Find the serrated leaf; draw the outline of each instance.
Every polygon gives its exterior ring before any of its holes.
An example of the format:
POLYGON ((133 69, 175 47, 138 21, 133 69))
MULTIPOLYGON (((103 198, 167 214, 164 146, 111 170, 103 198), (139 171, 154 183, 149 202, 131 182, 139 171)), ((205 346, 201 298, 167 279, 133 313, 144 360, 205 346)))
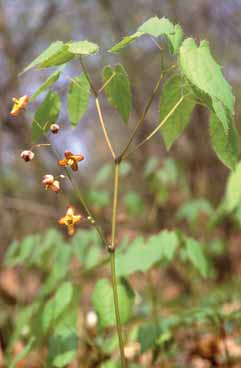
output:
POLYGON ((68 48, 69 51, 74 54, 81 55, 88 55, 93 54, 98 52, 99 48, 100 47, 96 44, 85 40, 83 41, 78 41, 69 43, 68 48))
MULTIPOLYGON (((102 327, 108 327, 116 325, 115 312, 114 306, 113 291, 110 282, 106 279, 102 279, 97 282, 92 297, 92 302, 95 309, 99 317, 100 325, 102 327)), ((119 305, 121 325, 127 323, 131 316, 134 302, 134 295, 132 290, 130 286, 125 279, 118 279, 117 289, 119 300, 119 305)))
POLYGON ((185 245, 187 253, 187 255, 189 259, 193 265, 200 273, 203 277, 207 277, 208 271, 208 264, 202 248, 201 244, 199 243, 194 239, 187 237, 186 237, 185 241, 185 245))
POLYGON ((106 66, 103 71, 103 78, 104 82, 111 81, 105 86, 105 91, 109 101, 117 110, 120 114, 125 123, 127 122, 132 108, 132 99, 129 79, 126 71, 123 65, 119 64, 114 67, 106 66), (110 80, 111 76, 113 78, 110 80))
POLYGON ((171 111, 178 102, 182 96, 186 96, 179 105, 174 112, 165 123, 160 130, 167 148, 169 150, 174 142, 184 130, 188 123, 189 123, 192 112, 195 106, 195 101, 193 98, 192 90, 189 85, 185 82, 181 76, 177 75, 168 80, 165 85, 161 96, 160 103, 160 122, 165 118, 167 114, 171 111))
POLYGON ((229 176, 226 190, 225 199, 225 208, 230 212, 237 208, 241 203, 241 162, 239 162, 235 169, 235 171, 229 176))
POLYGON ((68 112, 71 124, 74 127, 78 124, 81 118, 82 118, 86 111, 88 106, 90 94, 90 86, 88 80, 83 72, 79 76, 73 79, 72 80, 69 86, 67 98, 67 102, 68 112))
POLYGON ((230 84, 226 80, 223 75, 220 65, 217 64, 210 51, 209 45, 207 41, 202 41, 198 48, 193 38, 187 38, 182 44, 180 50, 180 65, 184 74, 193 85, 211 98, 214 110, 218 115, 221 123, 226 134, 228 130, 227 121, 227 117, 223 118, 222 117, 225 107, 227 111, 232 116, 234 112, 234 98, 230 84))
POLYGON ((53 85, 59 78, 61 73, 62 72, 58 70, 51 74, 41 85, 34 93, 31 97, 30 99, 30 103, 31 102, 38 96, 43 92, 49 87, 53 85))
POLYGON ((178 51, 182 43, 184 37, 184 33, 180 25, 178 24, 176 24, 174 28, 174 33, 168 33, 166 36, 168 40, 171 47, 171 49, 172 53, 176 54, 178 51))
POLYGON ((148 34, 154 37, 158 37, 164 34, 174 34, 175 31, 174 26, 167 18, 163 17, 164 18, 159 18, 155 16, 149 19, 140 26, 137 31, 139 32, 148 34))
POLYGON ((35 114, 32 126, 32 138, 33 142, 35 142, 46 132, 47 132, 51 124, 53 124, 57 120, 60 110, 61 104, 59 96, 56 92, 49 91, 41 104, 37 110, 35 114))
POLYGON ((149 34, 150 36, 157 37, 163 35, 173 34, 175 33, 175 29, 173 24, 166 18, 164 18, 152 17, 142 24, 135 33, 129 36, 124 37, 122 41, 121 41, 112 47, 109 51, 114 53, 118 52, 123 48, 136 39, 146 34, 149 34))
POLYGON ((127 276, 132 274, 136 272, 146 272, 153 266, 161 260, 166 258, 169 262, 174 257, 178 244, 178 239, 176 234, 177 233, 165 230, 156 235, 152 236, 144 242, 144 240, 142 237, 138 237, 130 244, 125 252, 118 254, 116 261, 116 271, 118 276, 127 276))
POLYGON ((209 133, 213 150, 214 150, 220 160, 229 168, 234 170, 238 160, 238 138, 236 129, 233 122, 230 117, 229 124, 229 128, 227 134, 226 134, 221 127, 221 122, 213 112, 210 117, 209 133))
POLYGON ((46 49, 36 58, 20 73, 22 74, 34 67, 38 66, 39 65, 44 62, 45 62, 53 56, 60 52, 63 48, 64 47, 64 43, 61 41, 57 41, 53 43, 46 49))

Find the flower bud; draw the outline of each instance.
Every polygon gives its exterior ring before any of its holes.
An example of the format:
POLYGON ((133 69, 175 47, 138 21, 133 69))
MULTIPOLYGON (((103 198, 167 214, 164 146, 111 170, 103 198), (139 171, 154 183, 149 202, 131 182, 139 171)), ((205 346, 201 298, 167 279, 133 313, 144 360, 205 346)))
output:
POLYGON ((50 174, 45 174, 42 180, 42 184, 45 188, 46 190, 50 188, 51 189, 56 193, 58 193, 60 189, 60 182, 57 180, 55 180, 54 176, 50 174))
POLYGON ((92 310, 88 312, 86 316, 86 324, 87 328, 94 329, 92 328, 96 328, 98 322, 98 318, 97 314, 93 311, 92 310))
POLYGON ((50 129, 53 134, 57 134, 59 132, 60 128, 61 127, 57 124, 52 124, 50 127, 50 129))
POLYGON ((29 150, 26 150, 22 151, 22 152, 20 156, 23 160, 27 162, 33 160, 34 156, 35 156, 34 152, 33 152, 29 150))

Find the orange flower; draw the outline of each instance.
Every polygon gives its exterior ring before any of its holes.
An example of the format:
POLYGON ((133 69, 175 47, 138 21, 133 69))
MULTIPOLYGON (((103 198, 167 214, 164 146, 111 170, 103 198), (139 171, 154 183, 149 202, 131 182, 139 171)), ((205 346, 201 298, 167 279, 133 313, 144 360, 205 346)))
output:
POLYGON ((79 222, 82 216, 80 215, 74 215, 74 208, 71 206, 70 205, 67 209, 65 216, 61 218, 58 222, 59 222, 59 224, 67 226, 68 232, 68 233, 70 236, 74 234, 75 230, 74 228, 75 224, 79 222))
POLYGON ((42 183, 46 190, 48 189, 52 189, 57 194, 60 189, 60 182, 57 180, 55 180, 54 176, 49 174, 47 174, 43 177, 42 182, 42 183))
POLYGON ((70 166, 73 171, 77 171, 78 169, 78 162, 84 160, 84 156, 80 154, 73 154, 73 153, 69 151, 65 151, 64 156, 65 154, 65 158, 62 160, 58 160, 58 164, 61 166, 70 166))
POLYGON ((10 113, 13 116, 18 116, 22 110, 26 107, 29 101, 29 96, 25 95, 17 99, 18 98, 13 98, 12 100, 14 103, 13 107, 10 113))

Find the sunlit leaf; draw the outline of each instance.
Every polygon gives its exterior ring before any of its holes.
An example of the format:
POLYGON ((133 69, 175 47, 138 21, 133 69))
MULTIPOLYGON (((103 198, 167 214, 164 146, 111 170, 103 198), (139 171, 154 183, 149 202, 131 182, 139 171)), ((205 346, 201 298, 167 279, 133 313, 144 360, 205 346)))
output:
POLYGON ((55 55, 59 53, 63 49, 64 45, 65 44, 61 41, 57 41, 53 43, 46 49, 36 58, 21 72, 24 73, 30 69, 39 65, 45 62, 55 55))
MULTIPOLYGON (((213 109, 218 116, 225 132, 227 134, 229 127, 227 124, 227 114, 232 115, 234 114, 234 98, 230 84, 226 80, 223 75, 220 65, 217 64, 210 51, 209 45, 207 41, 201 41, 199 48, 192 38, 187 38, 182 44, 180 50, 180 65, 184 74, 191 83, 202 92, 210 97, 212 101, 213 109), (225 109, 228 111, 226 115, 225 109)), ((206 103, 205 99, 203 102, 206 103)))
POLYGON ((93 43, 86 40, 82 41, 78 41, 69 43, 68 48, 69 51, 74 54, 83 55, 89 55, 98 52, 99 48, 99 46, 98 45, 93 43))
POLYGON ((164 18, 152 17, 145 22, 138 28, 137 32, 129 36, 124 37, 122 41, 112 47, 109 51, 114 53, 118 52, 123 48, 129 44, 136 39, 146 34, 151 35, 149 36, 157 37, 162 35, 173 34, 175 33, 175 29, 173 24, 166 18, 164 18))

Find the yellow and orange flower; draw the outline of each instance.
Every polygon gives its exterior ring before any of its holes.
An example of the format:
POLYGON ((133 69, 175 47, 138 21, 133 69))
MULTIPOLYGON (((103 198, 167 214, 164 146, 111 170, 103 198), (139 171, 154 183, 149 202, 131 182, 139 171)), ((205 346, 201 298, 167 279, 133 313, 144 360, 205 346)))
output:
POLYGON ((12 100, 14 103, 13 107, 10 113, 13 116, 18 116, 22 110, 26 107, 29 101, 29 96, 25 95, 17 99, 18 98, 13 98, 12 100))
POLYGON ((59 222, 59 224, 67 226, 68 232, 68 233, 71 237, 74 233, 75 231, 75 223, 76 225, 80 221, 82 217, 80 214, 76 215, 74 214, 75 210, 74 207, 70 206, 67 209, 65 216, 61 218, 58 222, 59 222))
POLYGON ((84 160, 84 156, 80 154, 73 154, 73 153, 69 151, 65 151, 64 156, 65 154, 65 158, 62 160, 58 160, 58 164, 61 166, 70 166, 73 171, 77 171, 78 169, 78 162, 84 160))
POLYGON ((60 182, 57 180, 55 180, 54 176, 50 174, 45 174, 42 180, 42 183, 46 190, 51 189, 57 194, 60 189, 60 182))

